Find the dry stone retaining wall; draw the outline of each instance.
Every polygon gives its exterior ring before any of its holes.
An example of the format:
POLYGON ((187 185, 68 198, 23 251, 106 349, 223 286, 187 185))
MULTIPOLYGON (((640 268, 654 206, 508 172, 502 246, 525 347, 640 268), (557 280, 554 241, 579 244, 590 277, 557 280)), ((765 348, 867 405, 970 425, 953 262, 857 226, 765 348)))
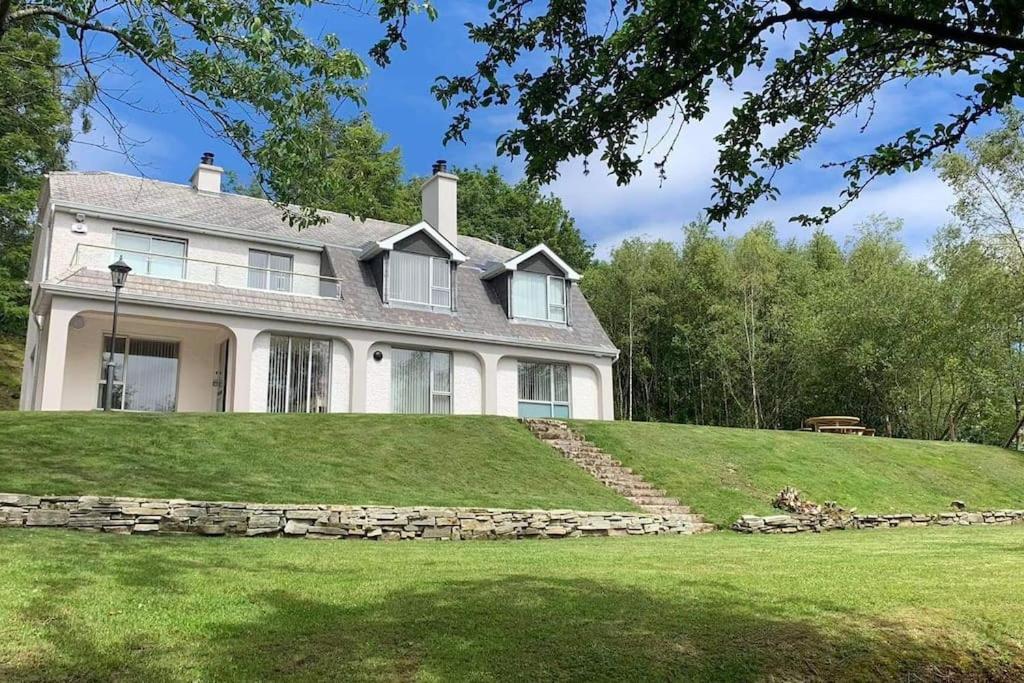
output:
POLYGON ((733 530, 748 533, 766 533, 770 534, 827 531, 832 530, 940 526, 1008 525, 1015 523, 1024 523, 1024 510, 1001 510, 981 512, 950 512, 931 514, 846 515, 840 516, 825 514, 782 514, 770 516, 760 516, 744 515, 732 526, 733 530))
POLYGON ((310 505, 286 505, 92 496, 40 496, 0 493, 0 527, 61 527, 87 531, 125 534, 190 533, 209 535, 279 536, 331 540, 340 538, 382 540, 430 539, 447 540, 549 538, 670 534, 691 534, 696 528, 689 516, 620 512, 583 512, 568 510, 511 510, 507 509, 310 505))

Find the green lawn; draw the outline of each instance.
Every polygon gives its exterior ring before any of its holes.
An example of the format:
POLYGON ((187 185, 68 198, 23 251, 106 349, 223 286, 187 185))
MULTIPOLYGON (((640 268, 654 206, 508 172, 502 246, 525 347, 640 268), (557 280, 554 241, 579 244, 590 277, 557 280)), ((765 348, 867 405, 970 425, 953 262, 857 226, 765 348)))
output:
POLYGON ((776 537, 717 534, 686 538, 594 539, 549 542, 381 543, 178 537, 119 537, 60 531, 0 530, 0 681, 513 680, 905 680, 1021 680, 1024 675, 1024 571, 1024 527, 930 529, 776 537))
POLYGON ((289 503, 314 502, 347 504, 432 505, 629 510, 631 504, 540 443, 520 423, 508 418, 375 415, 168 415, 77 413, 0 413, 0 491, 42 494, 97 494, 289 503))
POLYGON ((653 482, 720 525, 729 525, 742 513, 770 513, 769 500, 786 485, 795 486, 816 502, 832 500, 867 513, 902 512, 938 512, 948 510, 951 500, 962 499, 974 510, 1024 507, 1024 454, 984 446, 878 438, 867 438, 808 433, 748 430, 671 424, 578 422, 574 424, 590 439, 653 482))
POLYGON ((0 335, 0 411, 16 410, 18 406, 18 398, 20 394, 22 359, 24 344, 24 338, 15 338, 10 336, 0 335))

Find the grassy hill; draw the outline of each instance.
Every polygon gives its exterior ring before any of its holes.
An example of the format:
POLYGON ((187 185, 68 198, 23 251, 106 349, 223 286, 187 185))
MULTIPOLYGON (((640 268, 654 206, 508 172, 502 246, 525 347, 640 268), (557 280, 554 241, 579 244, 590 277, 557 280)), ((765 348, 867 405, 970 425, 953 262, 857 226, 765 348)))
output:
POLYGON ((24 339, 0 335, 0 411, 17 410, 20 391, 22 360, 24 343, 24 339))
POLYGON ((591 440, 654 483, 721 526, 731 524, 740 514, 770 513, 770 499, 785 486, 795 486, 816 502, 833 500, 866 513, 948 511, 951 500, 964 499, 971 509, 1024 508, 1024 455, 993 447, 954 443, 856 437, 796 432, 760 431, 672 424, 579 422, 574 424, 591 440))
POLYGON ((376 543, 181 537, 126 537, 58 531, 0 530, 0 681, 1007 681, 1024 678, 1024 572, 1019 571, 1024 527, 1007 528, 932 529, 758 538, 725 533, 683 538, 580 539, 555 542, 376 543))
POLYGON ((245 415, 50 413, 0 413, 0 491, 10 492, 125 495, 289 503, 314 502, 348 504, 429 505, 630 510, 629 503, 539 442, 520 424, 508 418, 377 415, 245 415))

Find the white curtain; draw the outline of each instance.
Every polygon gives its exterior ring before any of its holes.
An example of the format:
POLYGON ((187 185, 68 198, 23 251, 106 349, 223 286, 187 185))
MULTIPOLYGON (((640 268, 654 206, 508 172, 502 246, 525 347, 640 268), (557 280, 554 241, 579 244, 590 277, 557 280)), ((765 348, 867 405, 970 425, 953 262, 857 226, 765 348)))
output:
POLYGON ((548 297, 548 318, 553 321, 562 322, 566 321, 565 283, 564 279, 556 277, 552 277, 548 279, 549 286, 548 297))
POLYGON ((451 356, 447 353, 436 352, 431 354, 432 381, 431 394, 431 412, 437 414, 451 414, 451 356))
POLYGON ((178 364, 178 343, 172 342, 138 339, 129 339, 129 349, 124 394, 124 406, 125 410, 168 412, 174 412, 176 405, 177 374, 178 364))
POLYGON ((389 298, 393 300, 429 304, 430 300, 430 257, 398 251, 391 251, 389 266, 389 298))
POLYGON ((545 363, 520 362, 518 367, 519 375, 519 400, 551 402, 551 377, 552 365, 545 363))
POLYGON ((431 305, 451 308, 451 268, 448 260, 437 258, 431 258, 431 305))
POLYGON ((513 316, 517 318, 529 318, 545 320, 548 318, 547 305, 547 279, 545 275, 521 271, 517 271, 512 275, 513 289, 513 316))
POLYGON ((392 413, 421 413, 450 414, 452 399, 451 364, 451 355, 446 352, 435 352, 401 349, 392 349, 392 413))
POLYGON ((324 413, 329 411, 329 399, 331 342, 326 340, 273 335, 270 341, 267 411, 275 413, 296 412, 311 412, 324 413))
POLYGON ((431 362, 429 352, 401 349, 392 349, 392 413, 430 413, 430 384, 431 362))
MULTIPOLYGON (((113 408, 135 411, 172 412, 176 409, 179 346, 176 342, 118 337, 115 353, 115 370, 113 408)), ((110 337, 104 337, 99 398, 98 406, 104 405, 106 362, 109 356, 110 337)))

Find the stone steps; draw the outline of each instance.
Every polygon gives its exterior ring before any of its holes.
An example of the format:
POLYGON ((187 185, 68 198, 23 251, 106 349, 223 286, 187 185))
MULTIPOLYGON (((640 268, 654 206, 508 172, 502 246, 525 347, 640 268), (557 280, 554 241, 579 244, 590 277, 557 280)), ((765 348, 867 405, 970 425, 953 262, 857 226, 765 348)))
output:
POLYGON ((646 513, 670 516, 686 527, 689 533, 698 533, 713 530, 714 526, 705 522, 700 515, 692 513, 690 508, 648 482, 640 475, 575 432, 564 422, 547 419, 527 419, 523 421, 533 434, 606 486, 614 490, 646 513))

